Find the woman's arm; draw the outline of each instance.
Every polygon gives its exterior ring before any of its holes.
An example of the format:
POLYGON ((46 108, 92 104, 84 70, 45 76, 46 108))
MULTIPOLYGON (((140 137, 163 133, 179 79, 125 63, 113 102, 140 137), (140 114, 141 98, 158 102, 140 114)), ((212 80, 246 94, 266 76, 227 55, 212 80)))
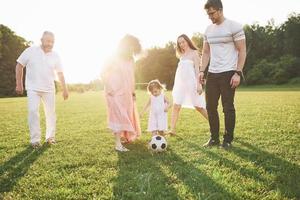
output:
POLYGON ((199 73, 201 60, 200 56, 198 52, 198 50, 197 52, 195 49, 193 58, 195 65, 195 74, 197 82, 197 91, 200 95, 202 92, 202 85, 199 80, 198 77, 199 77, 199 73))

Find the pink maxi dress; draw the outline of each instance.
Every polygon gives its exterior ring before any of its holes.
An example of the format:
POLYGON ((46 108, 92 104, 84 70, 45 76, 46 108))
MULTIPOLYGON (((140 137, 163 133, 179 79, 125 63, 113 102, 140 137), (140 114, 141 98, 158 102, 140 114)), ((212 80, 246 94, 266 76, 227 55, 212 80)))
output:
POLYGON ((140 136, 141 132, 139 117, 135 101, 133 95, 135 88, 134 70, 134 66, 133 62, 129 61, 115 61, 110 64, 107 68, 105 75, 106 79, 105 88, 105 94, 107 102, 108 112, 108 127, 115 133, 121 133, 121 138, 127 142, 131 142, 140 136))

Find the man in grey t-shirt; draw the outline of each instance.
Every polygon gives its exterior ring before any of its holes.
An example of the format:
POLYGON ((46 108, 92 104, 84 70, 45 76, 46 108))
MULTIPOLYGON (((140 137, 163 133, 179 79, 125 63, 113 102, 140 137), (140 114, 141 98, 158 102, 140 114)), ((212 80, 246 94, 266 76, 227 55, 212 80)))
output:
POLYGON ((234 100, 235 88, 239 86, 246 57, 246 47, 245 36, 242 25, 234 21, 225 18, 223 14, 223 6, 221 0, 208 0, 205 5, 205 9, 209 17, 213 24, 209 25, 206 30, 204 36, 202 61, 201 62, 199 77, 201 83, 204 83, 204 72, 209 62, 209 64, 206 85, 206 100, 211 136, 209 140, 204 146, 208 147, 220 144, 219 135, 219 117, 217 109, 220 96, 222 102, 223 110, 225 117, 225 130, 224 139, 221 147, 226 149, 230 147, 233 140, 233 137, 235 125, 235 113, 234 100))

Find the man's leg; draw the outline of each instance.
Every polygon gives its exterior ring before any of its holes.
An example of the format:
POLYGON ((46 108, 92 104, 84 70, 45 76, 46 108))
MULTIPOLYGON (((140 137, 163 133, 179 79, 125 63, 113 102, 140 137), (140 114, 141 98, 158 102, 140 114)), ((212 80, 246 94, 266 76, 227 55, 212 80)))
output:
POLYGON ((41 138, 40 121, 39 116, 39 112, 40 98, 41 98, 39 93, 35 91, 27 91, 28 101, 28 121, 30 132, 30 140, 31 144, 40 143, 41 138))
POLYGON ((53 92, 46 92, 42 94, 42 99, 44 107, 46 118, 46 140, 47 142, 49 138, 50 139, 54 141, 55 137, 56 123, 55 102, 55 93, 53 92))
POLYGON ((234 130, 235 126, 235 119, 236 117, 235 112, 234 101, 235 89, 231 88, 230 82, 234 72, 228 72, 224 73, 221 79, 221 97, 224 115, 225 121, 225 127, 224 142, 231 143, 233 139, 234 130))
POLYGON ((208 73, 206 87, 206 105, 208 116, 209 124, 210 126, 211 140, 213 140, 217 143, 219 143, 219 117, 217 109, 218 105, 218 101, 220 96, 220 90, 218 80, 218 74, 216 74, 208 73))

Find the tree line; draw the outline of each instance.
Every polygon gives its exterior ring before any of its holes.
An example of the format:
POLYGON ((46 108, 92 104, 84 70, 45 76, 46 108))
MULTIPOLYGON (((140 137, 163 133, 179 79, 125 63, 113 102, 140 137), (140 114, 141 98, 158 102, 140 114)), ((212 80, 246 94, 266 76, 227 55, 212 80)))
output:
MULTIPOLYGON (((244 85, 275 84, 300 84, 300 13, 291 13, 283 24, 276 26, 273 20, 270 20, 267 25, 263 26, 258 24, 244 25, 244 30, 246 35, 247 49, 247 57, 244 69, 245 79, 244 85)), ((139 83, 146 83, 153 79, 158 79, 165 84, 167 89, 171 90, 173 86, 178 60, 176 57, 176 42, 170 41, 163 47, 154 47, 147 50, 147 56, 137 61, 136 68, 136 81, 139 83)), ((28 47, 32 43, 17 35, 6 26, 0 24, 0 97, 7 96, 15 96, 15 70, 16 60, 23 50, 28 47)), ((95 80, 87 84, 68 85, 72 91, 83 92, 87 90, 98 90, 103 88, 100 81, 95 80)), ((200 54, 202 49, 203 39, 203 35, 200 33, 193 33, 192 40, 198 48, 200 54)), ((145 88, 145 85, 138 85, 139 88, 145 88)))

